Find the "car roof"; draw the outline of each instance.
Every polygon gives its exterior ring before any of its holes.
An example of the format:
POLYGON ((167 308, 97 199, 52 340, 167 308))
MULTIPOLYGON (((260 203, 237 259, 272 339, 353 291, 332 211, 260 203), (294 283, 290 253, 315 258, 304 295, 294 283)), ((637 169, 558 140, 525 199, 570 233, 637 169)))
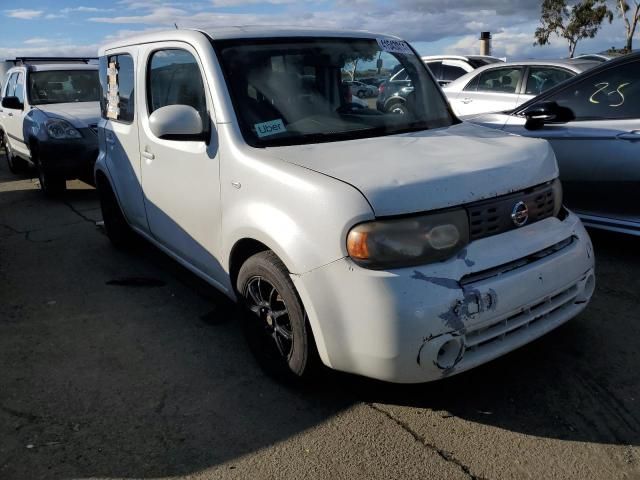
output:
POLYGON ((46 71, 57 71, 80 70, 98 70, 99 66, 98 64, 70 63, 57 63, 53 64, 35 64, 17 65, 10 68, 6 73, 25 69, 31 72, 46 71))
POLYGON ((601 62, 589 60, 565 59, 557 60, 531 60, 495 63, 480 67, 460 77, 445 87, 453 90, 462 84, 466 85, 470 79, 487 70, 492 70, 498 68, 526 66, 537 66, 556 67, 568 69, 578 74, 601 65, 601 62))
POLYGON ((192 40, 205 35, 213 40, 228 40, 241 39, 317 37, 358 38, 400 40, 398 37, 361 30, 345 30, 310 28, 283 26, 249 26, 238 26, 222 27, 208 30, 190 29, 177 29, 152 32, 133 36, 109 43, 100 48, 100 55, 104 55, 105 51, 125 46, 174 40, 192 40))
POLYGON ((636 52, 621 56, 605 62, 597 63, 597 66, 553 87, 534 98, 517 107, 512 112, 521 110, 541 100, 540 96, 545 98, 554 94, 560 90, 562 90, 574 83, 580 81, 587 76, 595 75, 601 72, 618 66, 630 62, 640 61, 640 52, 636 52))
POLYGON ((456 60, 469 61, 470 59, 479 60, 486 59, 497 60, 503 63, 503 60, 497 57, 485 55, 464 55, 466 56, 460 55, 430 55, 428 56, 423 56, 421 57, 423 61, 443 60, 447 59, 456 60))

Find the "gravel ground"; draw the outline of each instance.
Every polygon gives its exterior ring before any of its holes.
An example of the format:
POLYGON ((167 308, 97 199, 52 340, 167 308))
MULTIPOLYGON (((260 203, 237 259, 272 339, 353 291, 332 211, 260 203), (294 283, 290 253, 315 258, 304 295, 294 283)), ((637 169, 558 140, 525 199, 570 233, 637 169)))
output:
POLYGON ((101 218, 95 190, 79 182, 70 182, 66 197, 54 201, 43 198, 34 179, 10 175, 3 160, 0 169, 0 479, 139 478, 378 478, 595 479, 640 478, 640 355, 640 261, 637 238, 592 231, 598 262, 598 286, 593 302, 583 314, 541 340, 485 366, 445 381, 416 386, 389 385, 341 374, 329 374, 304 391, 286 388, 265 377, 248 353, 230 305, 225 299, 148 244, 126 254, 113 249, 96 223, 101 218))

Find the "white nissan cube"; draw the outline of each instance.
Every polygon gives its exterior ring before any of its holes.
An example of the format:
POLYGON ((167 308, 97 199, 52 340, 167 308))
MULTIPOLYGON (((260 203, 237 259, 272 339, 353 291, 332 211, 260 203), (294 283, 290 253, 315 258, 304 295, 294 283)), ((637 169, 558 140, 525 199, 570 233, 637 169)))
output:
POLYGON ((415 51, 399 38, 371 33, 293 29, 235 27, 213 31, 171 30, 120 40, 101 49, 102 117, 99 126, 100 153, 94 170, 107 234, 115 246, 125 246, 141 236, 244 306, 242 319, 249 346, 267 372, 291 380, 303 379, 322 366, 392 382, 415 383, 440 379, 478 366, 536 339, 577 315, 587 304, 595 288, 593 246, 579 219, 564 207, 555 156, 548 143, 464 123, 455 117, 437 84, 415 51), (402 110, 377 111, 375 97, 355 103, 349 84, 363 77, 390 77, 402 69, 406 76, 402 110))

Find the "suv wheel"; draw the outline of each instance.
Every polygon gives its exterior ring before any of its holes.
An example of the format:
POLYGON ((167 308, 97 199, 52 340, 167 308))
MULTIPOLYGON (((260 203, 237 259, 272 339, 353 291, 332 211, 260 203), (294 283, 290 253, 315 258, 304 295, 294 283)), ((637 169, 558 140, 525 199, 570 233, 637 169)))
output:
POLYGON ((365 98, 366 94, 367 93, 363 90, 359 90, 357 93, 357 96, 360 98, 365 98))
POLYGON ((97 181, 97 188, 105 230, 107 235, 111 242, 116 248, 125 249, 130 247, 135 244, 137 237, 135 233, 126 221, 116 197, 107 180, 97 181))
POLYGON ((401 115, 406 115, 408 112, 407 106, 402 103, 397 102, 387 107, 387 113, 391 113, 401 115))
POLYGON ((6 134, 4 134, 1 141, 1 145, 4 150, 8 166, 10 172, 16 174, 23 173, 26 169, 26 162, 19 158, 14 155, 9 144, 6 134))
POLYGON ((312 335, 303 306, 299 298, 286 268, 279 258, 272 251, 263 251, 252 256, 243 264, 239 272, 236 286, 239 298, 244 307, 243 328, 249 347, 263 369, 269 374, 281 380, 293 382, 308 378, 315 369, 317 362, 317 353, 312 335))

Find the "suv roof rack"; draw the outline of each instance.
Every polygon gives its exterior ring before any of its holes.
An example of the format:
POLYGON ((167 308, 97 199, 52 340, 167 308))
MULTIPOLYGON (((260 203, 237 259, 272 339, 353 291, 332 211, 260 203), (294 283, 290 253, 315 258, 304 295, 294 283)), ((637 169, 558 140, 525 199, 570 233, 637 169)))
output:
POLYGON ((99 57, 17 57, 14 59, 9 59, 5 61, 10 62, 16 65, 41 64, 54 63, 76 63, 78 62, 87 64, 92 61, 97 61, 99 57))

